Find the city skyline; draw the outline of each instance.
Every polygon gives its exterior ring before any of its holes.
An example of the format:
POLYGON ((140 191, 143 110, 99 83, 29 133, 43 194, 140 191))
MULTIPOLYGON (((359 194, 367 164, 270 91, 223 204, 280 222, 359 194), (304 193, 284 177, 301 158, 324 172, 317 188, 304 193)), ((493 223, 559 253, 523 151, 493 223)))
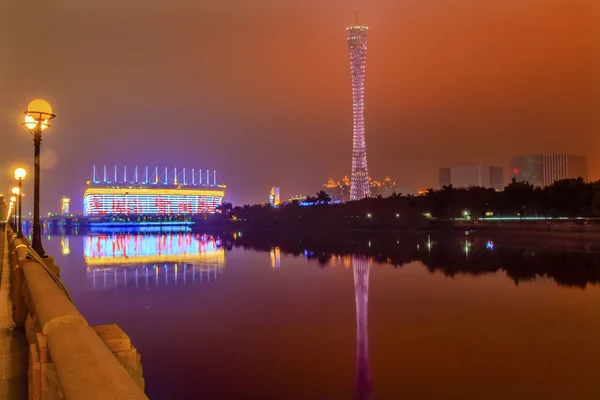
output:
MULTIPOLYGON (((164 14, 156 1, 148 1, 140 14, 137 0, 125 0, 119 8, 99 5, 65 4, 39 14, 32 11, 43 3, 9 4, 0 17, 1 49, 8 56, 0 62, 0 72, 6 77, 0 102, 0 139, 14 150, 0 161, 0 167, 7 172, 0 179, 4 194, 12 183, 10 172, 16 166, 31 167, 31 145, 28 133, 18 124, 29 99, 42 96, 51 102, 58 117, 42 142, 42 214, 58 209, 63 195, 70 197, 75 212, 91 164, 205 165, 217 170, 231 190, 227 198, 237 204, 264 202, 264 193, 276 183, 283 193, 312 194, 328 176, 350 175, 349 165, 352 93, 348 84, 348 49, 343 30, 352 20, 352 12, 358 6, 362 21, 371 27, 369 46, 369 78, 366 83, 369 141, 369 169, 373 176, 391 175, 398 183, 400 193, 414 192, 419 188, 436 187, 439 168, 445 165, 489 163, 509 170, 509 158, 521 154, 564 153, 585 154, 589 159, 589 179, 598 179, 599 159, 589 149, 598 148, 598 61, 594 3, 588 0, 494 4, 485 4, 473 9, 471 0, 460 0, 450 5, 439 0, 400 4, 390 1, 349 3, 335 0, 326 5, 292 1, 284 7, 260 0, 252 7, 240 2, 202 7, 176 0, 172 11, 164 14), (34 56, 28 49, 43 35, 47 44, 34 56), (95 15, 86 24, 82 15, 95 15), (34 61, 43 58, 43 67, 34 61)), ((24 180, 24 193, 31 194, 31 179, 24 180)))
POLYGON ((587 164, 587 157, 570 154, 558 153, 560 154, 541 154, 517 157, 511 158, 511 177, 519 181, 527 182, 535 186, 547 186, 558 180, 567 179, 572 179, 581 177, 584 181, 588 181, 587 164))

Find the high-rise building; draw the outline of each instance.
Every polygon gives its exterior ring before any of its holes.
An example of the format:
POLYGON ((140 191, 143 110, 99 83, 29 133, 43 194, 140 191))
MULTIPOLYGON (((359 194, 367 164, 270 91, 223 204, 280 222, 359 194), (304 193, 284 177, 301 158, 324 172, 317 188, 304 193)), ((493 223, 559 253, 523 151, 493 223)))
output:
POLYGON ((332 179, 330 178, 327 183, 323 185, 323 189, 322 190, 326 192, 330 196, 333 201, 345 201, 348 199, 343 199, 342 196, 342 186, 340 182, 336 182, 332 179))
POLYGON ((439 172, 439 186, 440 190, 442 187, 447 186, 451 185, 451 168, 441 168, 439 172))
POLYGON ((441 168, 439 174, 439 182, 440 188, 451 185, 455 188, 467 188, 473 186, 502 190, 504 186, 503 176, 503 172, 501 167, 482 165, 472 165, 470 166, 461 166, 446 168, 441 168))
POLYGON ((511 176, 518 181, 527 182, 535 186, 545 186, 550 185, 559 180, 580 177, 587 181, 587 159, 586 157, 563 153, 557 154, 548 154, 532 155, 512 158, 510 163, 511 169, 511 176))
POLYGON ((542 155, 530 155, 532 156, 515 157, 510 159, 511 179, 514 178, 518 181, 527 182, 535 186, 543 186, 543 181, 542 155))
POLYGON ((354 26, 347 28, 347 38, 349 51, 352 83, 353 105, 353 146, 351 179, 350 200, 357 200, 371 196, 370 192, 368 176, 366 143, 365 134, 364 109, 364 85, 366 69, 367 39, 368 27, 359 25, 356 16, 354 26))
POLYGON ((270 192, 269 201, 270 205, 274 207, 278 207, 280 204, 280 200, 279 187, 272 187, 270 192))
POLYGON ((491 166, 489 167, 490 181, 490 186, 488 187, 498 190, 503 190, 505 186, 504 180, 503 167, 491 166))
POLYGON ((350 179, 346 176, 344 176, 341 182, 341 187, 340 185, 341 191, 341 201, 349 201, 350 199, 350 188, 351 190, 350 179))
POLYGON ((62 197, 61 210, 61 214, 63 215, 65 215, 69 214, 70 208, 70 198, 66 197, 62 197))
MULTIPOLYGON (((335 181, 331 178, 322 186, 322 190, 329 194, 334 202, 340 201, 343 202, 351 200, 351 184, 349 179, 345 176, 341 181, 335 181)), ((368 180, 370 189, 370 196, 375 197, 379 195, 383 197, 389 197, 395 192, 397 192, 396 183, 387 176, 383 181, 372 180, 369 176, 368 180)))
POLYGON ((559 180, 580 177, 587 181, 587 161, 586 157, 562 153, 564 154, 544 154, 542 161, 544 185, 550 185, 559 180))
POLYGON ((370 186, 371 196, 375 197, 380 196, 385 197, 383 198, 389 197, 395 192, 397 192, 396 183, 386 176, 385 180, 381 182, 369 179, 370 186))
POLYGON ((346 176, 340 181, 335 181, 330 178, 327 183, 322 186, 322 190, 329 194, 334 202, 345 202, 350 200, 350 179, 346 176))

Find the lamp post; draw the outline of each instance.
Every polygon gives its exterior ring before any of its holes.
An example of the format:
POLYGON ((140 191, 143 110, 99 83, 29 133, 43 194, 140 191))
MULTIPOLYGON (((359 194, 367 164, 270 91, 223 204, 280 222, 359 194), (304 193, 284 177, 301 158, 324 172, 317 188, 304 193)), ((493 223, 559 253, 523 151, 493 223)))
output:
POLYGON ((17 197, 13 196, 10 198, 10 202, 12 223, 13 230, 16 226, 16 224, 15 209, 14 209, 16 202, 16 198, 17 197))
POLYGON ((16 200, 15 204, 15 208, 14 212, 15 216, 15 224, 14 226, 16 231, 18 236, 18 212, 19 212, 18 208, 18 204, 19 204, 18 200, 20 197, 20 188, 18 187, 13 187, 11 191, 14 196, 16 200))
POLYGON ((32 247, 34 251, 38 253, 40 257, 45 257, 45 252, 42 245, 41 238, 40 211, 39 212, 40 194, 40 150, 43 131, 50 127, 49 121, 56 116, 52 113, 52 109, 49 103, 42 99, 34 99, 29 104, 25 116, 23 124, 33 136, 34 146, 34 201, 33 214, 32 247))
POLYGON ((26 175, 26 170, 23 168, 17 168, 14 172, 14 176, 18 183, 19 194, 18 195, 18 227, 17 238, 23 238, 22 225, 22 182, 26 175))

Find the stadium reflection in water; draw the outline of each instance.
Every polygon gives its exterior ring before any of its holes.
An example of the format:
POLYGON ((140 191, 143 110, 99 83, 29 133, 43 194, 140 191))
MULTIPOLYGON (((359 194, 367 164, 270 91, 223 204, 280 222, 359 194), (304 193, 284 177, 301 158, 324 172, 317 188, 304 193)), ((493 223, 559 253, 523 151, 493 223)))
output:
MULTIPOLYGON (((215 281, 225 265, 225 252, 221 245, 221 241, 213 236, 188 233, 184 234, 147 235, 141 234, 121 234, 85 236, 83 240, 83 255, 88 275, 91 279, 93 288, 97 289, 137 287, 156 287, 172 285, 201 283, 215 281)), ((64 255, 69 244, 67 238, 61 241, 64 255)))

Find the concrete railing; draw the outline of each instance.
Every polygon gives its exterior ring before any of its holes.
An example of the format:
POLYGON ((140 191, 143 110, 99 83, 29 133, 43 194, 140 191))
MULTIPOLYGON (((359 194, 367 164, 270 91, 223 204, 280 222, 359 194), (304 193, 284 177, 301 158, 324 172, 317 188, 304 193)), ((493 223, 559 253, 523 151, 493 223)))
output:
POLYGON ((9 229, 8 234, 11 274, 11 298, 13 302, 13 317, 17 326, 24 328, 29 347, 28 386, 30 399, 147 399, 143 391, 144 385, 140 356, 125 333, 116 325, 90 326, 71 301, 68 293, 58 278, 59 270, 51 257, 45 258, 40 262, 35 260, 36 255, 29 246, 27 239, 17 239, 9 229))

